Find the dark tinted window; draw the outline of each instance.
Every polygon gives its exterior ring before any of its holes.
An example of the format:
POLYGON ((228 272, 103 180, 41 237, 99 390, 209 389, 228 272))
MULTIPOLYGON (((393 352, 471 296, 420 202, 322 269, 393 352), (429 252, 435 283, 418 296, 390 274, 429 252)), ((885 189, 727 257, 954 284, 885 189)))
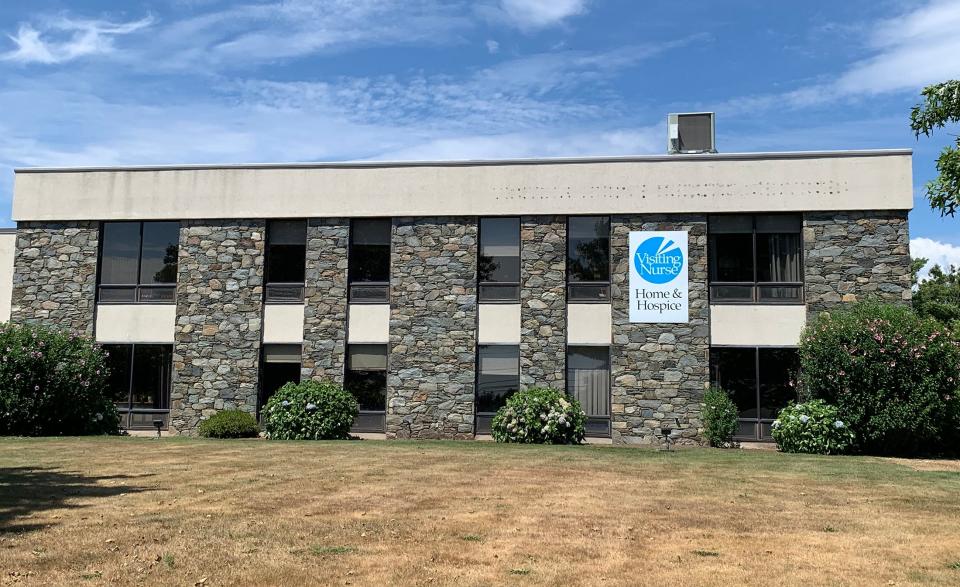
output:
POLYGON ((493 413, 504 406, 507 398, 519 389, 519 347, 512 345, 479 345, 478 350, 476 409, 478 413, 493 413))
POLYGON ((517 283, 520 279, 520 225, 519 218, 480 218, 480 236, 478 273, 480 282, 511 283, 517 283))
POLYGON ((568 221, 567 278, 568 282, 609 282, 610 277, 609 264, 609 240, 610 224, 609 217, 570 217, 568 221))
POLYGON ((178 222, 148 222, 143 224, 143 233, 140 274, 140 284, 172 284, 177 282, 177 271, 179 232, 180 226, 178 222))
POLYGON ((797 400, 796 380, 799 364, 797 349, 790 348, 711 348, 710 353, 711 383, 722 388, 730 394, 738 408, 740 420, 739 436, 754 439, 768 439, 770 434, 770 423, 789 402, 797 400))
POLYGON ((709 270, 711 299, 715 301, 740 302, 802 302, 802 273, 801 218, 797 215, 780 214, 776 215, 725 215, 711 216, 709 222, 709 270))
POLYGON ((348 346, 347 368, 345 372, 344 388, 355 396, 359 404, 360 409, 364 411, 385 411, 386 399, 386 384, 387 346, 380 344, 352 344, 348 346))
POLYGON ((306 240, 306 222, 302 220, 275 220, 269 222, 267 227, 266 276, 266 283, 295 283, 300 284, 304 283, 306 240))
POLYGON ((107 363, 110 371, 108 382, 114 400, 121 413, 123 427, 139 427, 152 428, 154 419, 166 420, 169 408, 172 366, 172 345, 137 344, 133 345, 115 345, 102 345, 108 353, 107 363))
POLYGON ((138 281, 138 274, 140 247, 140 222, 110 222, 103 225, 103 239, 101 255, 100 280, 101 284, 121 284, 136 285, 138 281))
POLYGON ((370 282, 388 282, 390 277, 390 255, 391 223, 390 219, 357 219, 352 222, 351 229, 351 242, 349 256, 349 278, 351 283, 370 282))

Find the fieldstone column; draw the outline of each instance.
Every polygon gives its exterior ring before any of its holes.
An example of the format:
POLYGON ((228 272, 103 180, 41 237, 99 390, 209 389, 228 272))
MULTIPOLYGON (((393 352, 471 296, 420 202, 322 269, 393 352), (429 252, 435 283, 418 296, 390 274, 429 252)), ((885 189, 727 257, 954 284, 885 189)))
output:
POLYGON ((89 336, 93 336, 96 292, 96 281, 99 240, 99 223, 95 221, 56 222, 22 222, 18 224, 14 259, 11 313, 11 323, 38 324, 89 336))
POLYGON ((665 425, 675 430, 671 438, 679 444, 697 444, 702 442, 701 410, 704 393, 709 384, 709 311, 707 277, 707 234, 706 217, 698 215, 630 215, 611 217, 613 342, 611 371, 612 387, 612 436, 615 443, 656 445, 662 442, 660 428, 665 425), (686 324, 639 324, 629 322, 629 231, 688 231, 688 257, 690 322, 686 324))
POLYGON ((343 379, 347 330, 347 273, 350 221, 345 218, 310 219, 307 227, 305 310, 302 379, 327 380, 342 383, 343 379))
POLYGON ((395 218, 393 226, 391 273, 391 306, 386 431, 389 438, 469 438, 473 436, 477 303, 477 222, 475 218, 444 217, 440 218, 395 218))
POLYGON ((908 303, 911 299, 911 262, 909 248, 908 211, 867 211, 863 212, 827 212, 805 213, 803 222, 805 295, 809 320, 819 312, 868 298, 894 303, 908 303))
POLYGON ((263 220, 200 220, 181 223, 178 273, 177 314, 173 360, 174 369, 171 403, 170 428, 178 433, 195 434, 200 421, 222 409, 239 409, 255 413, 257 405, 258 370, 262 320, 262 296, 265 224, 263 220))
POLYGON ((521 296, 520 382, 523 389, 542 386, 565 390, 566 334, 566 219, 562 216, 522 216, 521 221, 521 296))

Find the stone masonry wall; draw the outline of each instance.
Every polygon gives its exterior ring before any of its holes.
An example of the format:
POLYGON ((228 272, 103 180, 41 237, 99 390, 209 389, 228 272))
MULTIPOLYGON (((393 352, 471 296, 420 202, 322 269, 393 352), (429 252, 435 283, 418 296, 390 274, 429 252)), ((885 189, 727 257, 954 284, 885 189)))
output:
POLYGON ((173 361, 174 367, 170 424, 171 431, 194 435, 200 421, 222 409, 241 409, 252 413, 256 411, 259 355, 262 320, 262 296, 265 224, 263 220, 205 220, 182 222, 180 236, 176 325, 173 361))
POLYGON ((99 231, 99 223, 94 221, 77 221, 56 223, 20 222, 17 229, 13 274, 13 285, 11 305, 11 322, 41 324, 87 335, 93 335, 99 231))
POLYGON ((310 219, 307 230, 305 308, 302 379, 327 380, 342 382, 344 369, 347 321, 347 272, 349 237, 349 219, 343 218, 310 219))
POLYGON ((889 302, 907 303, 911 298, 911 279, 907 211, 867 211, 855 212, 808 213, 804 215, 804 268, 805 294, 809 315, 847 303, 871 298, 889 302))
POLYGON ((615 443, 656 445, 663 443, 660 428, 665 425, 674 430, 671 439, 678 444, 696 444, 702 442, 701 408, 704 393, 709 381, 709 310, 707 280, 707 229, 705 216, 693 215, 631 215, 611 217, 613 344, 611 371, 612 386, 611 397, 612 436, 615 443), (686 324, 637 324, 629 322, 628 293, 629 233, 633 231, 688 231, 688 254, 690 322, 686 324))
POLYGON ((440 218, 394 218, 392 239, 390 344, 391 348, 388 369, 386 431, 388 438, 470 438, 473 434, 477 299, 476 292, 478 224, 475 218, 444 217, 440 218))
POLYGON ((521 304, 520 381, 522 388, 545 386, 565 390, 566 334, 566 218, 562 216, 523 216, 521 220, 521 249, 520 300, 521 304))

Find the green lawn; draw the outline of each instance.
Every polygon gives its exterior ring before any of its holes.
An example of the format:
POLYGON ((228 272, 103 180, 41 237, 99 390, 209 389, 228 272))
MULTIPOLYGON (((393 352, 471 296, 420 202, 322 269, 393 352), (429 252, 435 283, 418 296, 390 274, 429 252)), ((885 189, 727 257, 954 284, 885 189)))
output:
POLYGON ((0 584, 351 585, 497 585, 501 584, 630 585, 960 585, 960 466, 957 462, 901 461, 870 458, 786 455, 768 451, 683 450, 669 453, 611 446, 557 447, 511 446, 480 442, 334 442, 220 441, 178 438, 72 438, 64 439, 0 439, 0 584))

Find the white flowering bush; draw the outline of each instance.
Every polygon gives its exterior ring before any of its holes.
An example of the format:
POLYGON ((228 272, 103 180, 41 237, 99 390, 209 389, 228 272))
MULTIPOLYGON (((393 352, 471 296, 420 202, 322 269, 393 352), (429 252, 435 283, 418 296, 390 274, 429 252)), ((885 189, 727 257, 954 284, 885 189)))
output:
POLYGON ((555 389, 543 388, 535 388, 516 392, 512 395, 494 417, 491 425, 492 435, 496 442, 538 444, 580 444, 584 440, 586 416, 578 401, 555 389))
POLYGON ((780 450, 784 452, 822 454, 841 454, 849 452, 854 444, 855 434, 841 417, 837 408, 821 400, 813 400, 804 403, 792 404, 783 409, 772 425, 772 435, 780 450))
POLYGON ((301 383, 288 383, 279 389, 269 400, 261 413, 261 419, 268 438, 286 440, 320 440, 349 438, 350 428, 359 411, 357 402, 353 395, 335 383, 327 382, 306 381, 301 383))
POLYGON ((87 337, 61 332, 39 326, 7 324, 0 324, 0 435, 37 436, 115 434, 119 433, 119 416, 108 389, 107 353, 87 337))

